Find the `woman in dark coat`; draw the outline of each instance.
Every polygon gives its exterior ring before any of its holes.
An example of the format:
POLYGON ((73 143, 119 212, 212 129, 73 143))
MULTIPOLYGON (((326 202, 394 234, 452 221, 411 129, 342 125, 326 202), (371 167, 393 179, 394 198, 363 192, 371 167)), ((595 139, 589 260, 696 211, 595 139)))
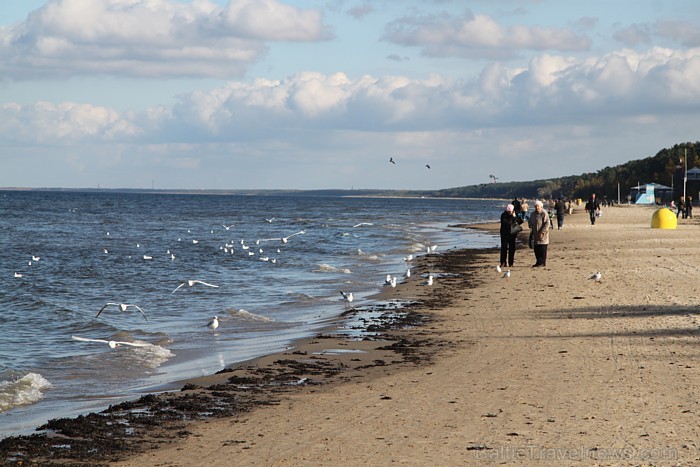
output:
POLYGON ((517 232, 513 233, 513 228, 516 226, 520 227, 523 221, 515 214, 513 204, 508 204, 505 209, 500 218, 501 223, 500 228, 501 245, 500 254, 500 263, 501 267, 512 267, 514 263, 515 249, 515 244, 517 236, 517 232))

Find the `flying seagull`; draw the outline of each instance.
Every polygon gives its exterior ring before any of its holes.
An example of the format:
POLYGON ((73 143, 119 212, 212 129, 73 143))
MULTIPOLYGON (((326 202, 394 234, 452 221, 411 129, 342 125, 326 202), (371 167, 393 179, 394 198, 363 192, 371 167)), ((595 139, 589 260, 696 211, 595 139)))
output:
POLYGON ((95 317, 97 318, 101 314, 103 310, 109 306, 118 306, 122 312, 126 311, 129 307, 132 307, 138 309, 139 311, 143 316, 146 320, 148 323, 148 320, 144 312, 139 306, 132 304, 123 304, 111 302, 109 302, 103 306, 98 312, 95 317))
POLYGON ((135 347, 148 347, 153 345, 149 343, 137 343, 122 341, 107 340, 103 339, 86 338, 74 335, 72 335, 71 338, 78 341, 89 342, 93 342, 106 343, 109 347, 113 349, 125 345, 135 347))
POLYGON ((428 167, 426 168, 431 169, 431 166, 428 164, 426 164, 425 167, 428 167))
POLYGON ((175 288, 171 293, 171 294, 176 292, 177 290, 186 285, 190 287, 194 286, 196 284, 201 284, 210 287, 217 288, 220 286, 211 284, 198 280, 189 280, 187 281, 182 283, 175 288))
POLYGON ((294 236, 302 234, 306 234, 304 230, 301 231, 297 232, 290 235, 281 239, 282 242, 286 244, 288 241, 288 239, 294 236))
POLYGON ((394 162, 393 157, 390 157, 389 160, 390 163, 395 164, 395 160, 394 162))

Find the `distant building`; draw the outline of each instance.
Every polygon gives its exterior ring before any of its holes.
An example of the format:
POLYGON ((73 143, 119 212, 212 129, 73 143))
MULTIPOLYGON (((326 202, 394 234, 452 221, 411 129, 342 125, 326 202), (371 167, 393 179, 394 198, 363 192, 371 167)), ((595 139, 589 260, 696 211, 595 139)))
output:
POLYGON ((655 183, 648 183, 646 184, 641 184, 630 189, 630 195, 635 204, 663 204, 669 202, 673 199, 673 189, 667 186, 655 183))
POLYGON ((687 173, 687 180, 689 181, 700 180, 700 168, 696 167, 693 168, 688 170, 687 173))

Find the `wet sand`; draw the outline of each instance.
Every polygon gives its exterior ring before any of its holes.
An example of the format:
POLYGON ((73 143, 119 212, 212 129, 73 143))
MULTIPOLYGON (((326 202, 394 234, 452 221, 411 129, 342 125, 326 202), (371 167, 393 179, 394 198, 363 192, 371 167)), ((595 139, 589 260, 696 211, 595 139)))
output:
MULTIPOLYGON (((2 460, 43 463, 65 459, 72 463, 134 465, 386 465, 394 462, 411 465, 502 464, 688 465, 700 463, 700 295, 700 223, 694 219, 680 220, 678 230, 650 229, 651 207, 621 206, 607 209, 594 227, 581 209, 566 218, 565 230, 552 232, 547 268, 530 268, 535 256, 526 246, 518 250, 510 279, 497 274, 498 251, 455 250, 423 257, 411 280, 383 293, 412 303, 404 309, 387 304, 385 321, 371 324, 379 339, 351 340, 331 334, 311 339, 282 354, 266 357, 221 374, 188 382, 182 391, 144 398, 80 420, 56 424, 60 434, 0 443, 2 460), (423 286, 421 274, 438 273, 434 286, 423 286), (604 279, 598 283, 588 278, 599 269, 604 279), (30 444, 45 446, 31 451, 30 444)), ((359 308, 352 312, 361 316, 375 310, 359 308)))

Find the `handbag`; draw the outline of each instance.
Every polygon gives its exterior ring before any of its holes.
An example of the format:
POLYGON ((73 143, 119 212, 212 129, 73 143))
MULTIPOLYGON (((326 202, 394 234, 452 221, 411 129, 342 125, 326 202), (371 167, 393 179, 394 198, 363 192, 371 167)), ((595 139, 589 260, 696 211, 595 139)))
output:
POLYGON ((518 224, 516 224, 511 227, 510 234, 513 236, 517 235, 519 233, 523 230, 522 226, 518 224))

